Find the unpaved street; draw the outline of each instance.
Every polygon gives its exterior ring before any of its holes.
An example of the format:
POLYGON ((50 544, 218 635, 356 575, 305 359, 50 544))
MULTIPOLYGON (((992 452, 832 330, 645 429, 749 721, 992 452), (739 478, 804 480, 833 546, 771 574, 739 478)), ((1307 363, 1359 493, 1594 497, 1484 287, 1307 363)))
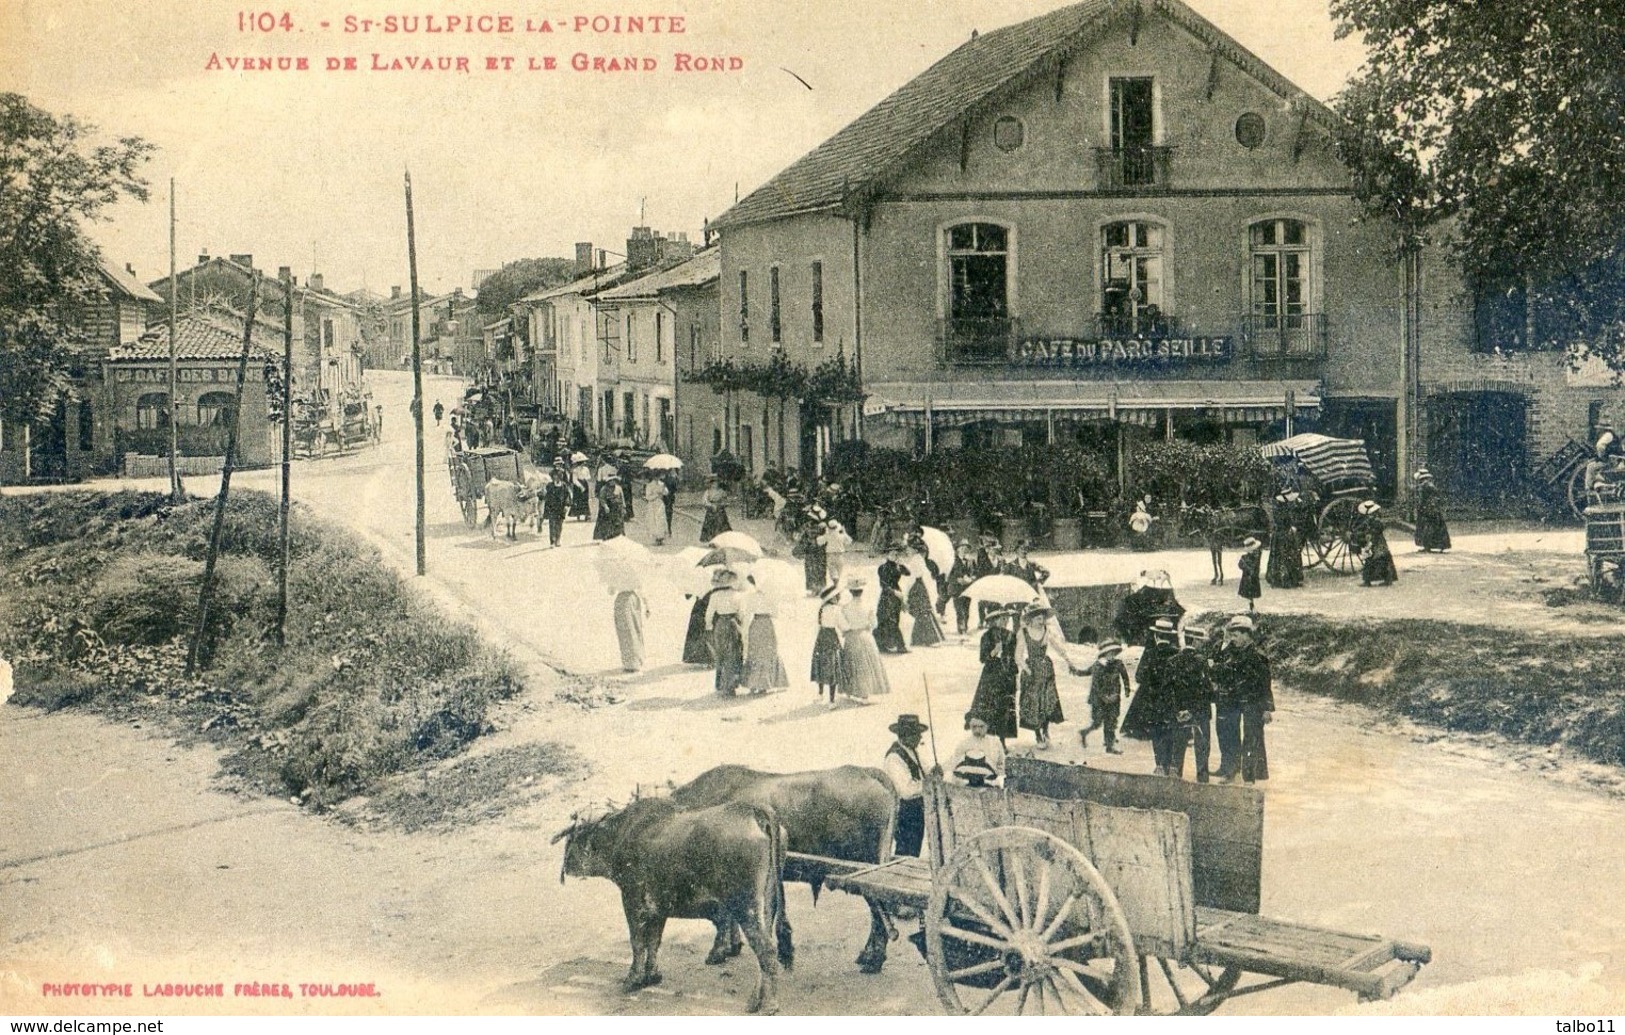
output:
MULTIPOLYGON (((953 643, 886 660, 894 694, 870 706, 826 710, 803 681, 814 623, 806 600, 777 619, 793 689, 764 698, 719 700, 709 693, 710 672, 676 664, 687 608, 673 562, 649 596, 648 671, 626 679, 618 671, 608 596, 594 588, 587 524, 568 524, 562 550, 525 530, 515 544, 466 530, 454 507, 435 435, 428 451, 429 594, 512 650, 532 671, 530 692, 497 714, 498 733, 474 745, 477 754, 542 740, 567 743, 592 762, 590 774, 551 781, 546 796, 497 820, 442 833, 405 834, 349 828, 282 802, 214 790, 214 754, 94 717, 0 708, 0 1012, 405 1011, 728 1013, 740 1011, 753 981, 751 966, 702 967, 709 926, 674 921, 661 956, 665 985, 627 998, 614 990, 629 955, 617 895, 608 881, 558 881, 559 850, 547 840, 583 802, 626 798, 637 784, 683 780, 722 760, 786 770, 879 760, 898 711, 927 712, 926 681, 940 748, 953 744, 976 677, 972 645, 953 643), (129 1002, 41 999, 42 982, 120 980, 216 982, 374 982, 379 998, 129 1002), (585 680, 604 683, 619 702, 591 709, 552 700, 558 686, 585 680)), ((1392 1006, 1402 1012, 1603 1012, 1625 1004, 1625 917, 1615 845, 1625 842, 1625 806, 1575 765, 1525 749, 1413 735, 1352 710, 1278 689, 1266 814, 1264 913, 1431 944, 1436 959, 1392 1006)), ((1540 628, 1564 622, 1518 574, 1528 550, 1580 554, 1578 531, 1459 536, 1457 553, 1424 559, 1396 546, 1403 579, 1393 590, 1367 590, 1321 575, 1299 593, 1266 595, 1262 607, 1390 616, 1408 614, 1540 628)), ((907 942, 896 943, 884 977, 861 977, 852 964, 868 922, 857 899, 795 887, 789 897, 800 957, 780 988, 785 1013, 933 1013, 938 1007, 924 966, 907 942)), ((372 374, 385 406, 385 444, 348 458, 297 465, 296 492, 321 512, 363 530, 402 571, 412 571, 411 448, 402 374, 372 374)), ((1188 608, 1235 608, 1234 587, 1209 587, 1206 555, 1190 551, 1156 557, 1102 551, 1043 559, 1058 583, 1118 581, 1151 564, 1169 568, 1188 608)), ((1242 999, 1225 1012, 1318 1013, 1355 1008, 1352 995, 1307 987, 1242 999)), ((1149 771, 1149 748, 1130 741, 1127 755, 1106 761, 1092 743, 1087 762, 1149 771)), ((1074 720, 1085 715, 1082 683, 1063 677, 1062 700, 1074 720)), ((1054 758, 1079 758, 1074 722, 1061 728, 1054 758)), ((430 379, 427 404, 461 395, 450 379, 430 379)), ((697 523, 679 516, 678 544, 693 545, 697 523)), ((237 483, 271 489, 272 473, 242 475, 237 483)), ((1613 625, 1579 627, 1612 636, 1613 625)))

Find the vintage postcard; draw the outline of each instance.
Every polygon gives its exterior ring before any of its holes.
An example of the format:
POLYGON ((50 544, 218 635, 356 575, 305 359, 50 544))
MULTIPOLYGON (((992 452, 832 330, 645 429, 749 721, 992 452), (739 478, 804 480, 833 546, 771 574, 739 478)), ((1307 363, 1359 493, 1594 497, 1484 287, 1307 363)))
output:
POLYGON ((1620 13, 1520 12, 1380 0, 1012 0, 553 2, 8 0, 0 15, 0 1013, 17 1018, 219 1015, 1542 1015, 1567 1031, 1609 1031, 1625 995, 1620 661, 1625 572, 1618 240, 1607 135, 1619 116, 1617 53, 1596 60, 1620 13))

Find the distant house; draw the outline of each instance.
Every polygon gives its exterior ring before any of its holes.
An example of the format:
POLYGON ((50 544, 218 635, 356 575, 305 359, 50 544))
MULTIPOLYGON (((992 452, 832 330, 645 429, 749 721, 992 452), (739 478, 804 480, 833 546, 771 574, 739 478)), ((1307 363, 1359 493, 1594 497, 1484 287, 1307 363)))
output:
POLYGON ((75 354, 73 396, 61 401, 51 422, 26 426, 6 425, 0 432, 0 485, 33 481, 73 481, 95 474, 113 473, 117 466, 111 393, 103 378, 102 361, 113 348, 139 340, 149 321, 165 310, 164 299, 140 283, 131 270, 104 262, 99 265, 100 289, 95 300, 83 309, 74 320, 80 335, 72 347, 75 354))
MULTIPOLYGON (((418 303, 419 339, 425 371, 432 373, 474 377, 484 369, 487 361, 483 329, 486 321, 477 310, 476 298, 459 288, 450 292, 433 295, 420 293, 418 303)), ((412 351, 412 301, 410 293, 394 286, 390 299, 382 304, 391 366, 398 369, 409 364, 412 351)))
MULTIPOLYGON (((104 382, 109 386, 112 432, 124 474, 135 477, 167 471, 170 406, 174 407, 178 433, 178 453, 183 474, 217 471, 225 454, 230 413, 237 396, 237 371, 243 349, 243 314, 213 307, 181 314, 177 320, 176 352, 177 386, 172 394, 169 383, 169 329, 162 321, 136 341, 112 348, 102 363, 104 382)), ((283 328, 268 320, 256 319, 245 376, 238 446, 238 466, 263 466, 279 458, 279 438, 267 412, 267 369, 280 365, 283 347, 283 328)))

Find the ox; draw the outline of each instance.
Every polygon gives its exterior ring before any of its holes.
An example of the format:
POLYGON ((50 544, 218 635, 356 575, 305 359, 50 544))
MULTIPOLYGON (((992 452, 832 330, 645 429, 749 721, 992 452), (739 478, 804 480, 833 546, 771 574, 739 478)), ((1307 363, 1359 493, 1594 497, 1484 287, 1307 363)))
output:
POLYGON ((544 521, 541 503, 541 497, 550 480, 550 476, 527 462, 521 472, 523 483, 521 498, 529 503, 534 522, 536 534, 540 535, 543 531, 544 521))
POLYGON ((516 526, 526 519, 534 504, 526 496, 524 488, 519 484, 500 479, 492 479, 486 483, 484 490, 488 511, 487 522, 490 526, 492 539, 496 537, 496 524, 499 514, 507 524, 507 539, 516 539, 516 526))
MULTIPOLYGON (((787 851, 863 863, 881 863, 891 859, 897 797, 889 779, 882 770, 853 766, 783 775, 764 773, 736 764, 715 767, 671 793, 669 800, 682 808, 700 808, 728 802, 743 802, 770 810, 786 831, 787 851)), ((871 932, 857 963, 867 973, 878 973, 886 958, 888 941, 897 935, 887 915, 878 904, 870 900, 871 932)), ((719 964, 740 952, 740 933, 731 925, 718 924, 717 938, 705 962, 719 964)), ((812 888, 815 902, 827 871, 813 865, 800 865, 787 879, 806 881, 812 888)), ((781 911, 777 932, 781 958, 788 964, 794 959, 790 924, 781 911)))
POLYGON ((624 987, 629 993, 662 981, 655 964, 667 918, 707 919, 718 926, 738 925, 759 962, 759 981, 748 1006, 749 1012, 777 1013, 778 962, 769 938, 783 909, 782 873, 785 849, 784 833, 767 810, 737 802, 696 810, 683 810, 665 799, 643 799, 605 817, 576 819, 552 841, 565 840, 562 876, 606 877, 619 886, 634 955, 624 987))

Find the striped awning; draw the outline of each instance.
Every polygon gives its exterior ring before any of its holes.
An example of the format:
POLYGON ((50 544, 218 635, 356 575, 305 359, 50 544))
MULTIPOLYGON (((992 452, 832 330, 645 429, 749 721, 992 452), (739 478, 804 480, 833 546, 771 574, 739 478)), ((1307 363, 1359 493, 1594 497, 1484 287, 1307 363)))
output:
POLYGON ((1328 487, 1355 486, 1368 487, 1375 484, 1374 473, 1363 440, 1333 438, 1318 434, 1306 433, 1260 447, 1261 454, 1268 459, 1293 457, 1318 480, 1328 487))
POLYGON ((1209 381, 1063 382, 1034 380, 994 382, 881 382, 868 385, 864 413, 899 425, 951 428, 979 422, 1018 423, 1054 420, 1058 422, 1114 422, 1155 426, 1171 411, 1187 414, 1206 411, 1226 423, 1253 424, 1282 420, 1290 406, 1298 416, 1313 415, 1320 406, 1320 387, 1315 381, 1209 381))

